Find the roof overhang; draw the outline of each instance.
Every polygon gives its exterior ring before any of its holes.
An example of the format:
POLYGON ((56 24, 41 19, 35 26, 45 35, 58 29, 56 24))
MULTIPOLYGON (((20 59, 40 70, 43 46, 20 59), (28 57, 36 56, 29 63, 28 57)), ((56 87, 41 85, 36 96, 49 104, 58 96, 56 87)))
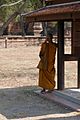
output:
POLYGON ((73 2, 60 4, 52 5, 45 7, 42 8, 29 13, 25 13, 21 15, 26 19, 27 22, 33 22, 40 21, 38 22, 43 21, 48 21, 63 20, 67 20, 80 19, 80 1, 76 2, 73 2))

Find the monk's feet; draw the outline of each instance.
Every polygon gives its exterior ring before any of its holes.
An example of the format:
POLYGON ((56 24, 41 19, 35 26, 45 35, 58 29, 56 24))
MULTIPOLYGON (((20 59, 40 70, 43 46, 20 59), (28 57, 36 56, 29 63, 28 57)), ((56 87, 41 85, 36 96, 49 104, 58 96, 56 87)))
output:
POLYGON ((46 93, 46 90, 44 89, 42 90, 41 91, 42 94, 46 93))
POLYGON ((44 89, 42 90, 41 91, 42 94, 48 93, 52 93, 54 90, 55 89, 49 90, 44 89))

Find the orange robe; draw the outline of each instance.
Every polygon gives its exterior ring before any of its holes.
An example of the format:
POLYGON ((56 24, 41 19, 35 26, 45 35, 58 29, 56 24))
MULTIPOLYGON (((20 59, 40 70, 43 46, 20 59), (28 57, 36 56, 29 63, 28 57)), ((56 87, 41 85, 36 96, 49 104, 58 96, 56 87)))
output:
POLYGON ((38 65, 39 71, 39 86, 45 89, 51 90, 54 89, 55 85, 55 79, 54 81, 55 75, 55 65, 54 67, 55 63, 55 59, 56 49, 56 44, 54 43, 48 43, 44 42, 41 47, 40 56, 41 59, 38 65))

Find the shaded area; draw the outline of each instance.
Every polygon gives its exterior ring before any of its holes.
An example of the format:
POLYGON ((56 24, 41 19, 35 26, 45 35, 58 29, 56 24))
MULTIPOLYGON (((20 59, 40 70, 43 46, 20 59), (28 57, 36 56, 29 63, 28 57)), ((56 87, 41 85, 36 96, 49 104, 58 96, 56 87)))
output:
POLYGON ((66 89, 63 91, 61 92, 68 95, 79 100, 80 100, 80 89, 78 89, 72 88, 74 89, 66 89))
MULTIPOLYGON (((28 117, 26 118, 32 117, 33 119, 39 116, 44 116, 44 118, 47 118, 46 114, 47 115, 53 115, 53 119, 55 114, 58 114, 56 115, 64 114, 63 116, 68 113, 73 112, 73 111, 67 108, 60 105, 61 104, 56 104, 54 101, 54 103, 47 100, 38 96, 35 94, 33 89, 32 86, 30 86, 28 87, 12 88, 1 89, 0 92, 0 113, 6 117, 8 119, 14 119, 23 118, 28 117)), ((60 118, 58 117, 60 116, 56 116, 55 120, 57 117, 60 118)), ((77 115, 76 117, 78 117, 77 115)))

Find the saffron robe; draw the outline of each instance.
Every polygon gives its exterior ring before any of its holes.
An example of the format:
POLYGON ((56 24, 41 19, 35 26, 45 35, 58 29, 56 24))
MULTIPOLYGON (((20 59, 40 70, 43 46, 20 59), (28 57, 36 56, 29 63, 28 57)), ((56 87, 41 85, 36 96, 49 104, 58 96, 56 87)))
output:
POLYGON ((39 53, 40 59, 40 61, 37 67, 39 68, 39 86, 45 89, 51 90, 54 89, 55 85, 55 79, 54 81, 55 77, 55 61, 56 49, 57 47, 55 43, 48 43, 44 42, 41 46, 40 55, 39 53))

